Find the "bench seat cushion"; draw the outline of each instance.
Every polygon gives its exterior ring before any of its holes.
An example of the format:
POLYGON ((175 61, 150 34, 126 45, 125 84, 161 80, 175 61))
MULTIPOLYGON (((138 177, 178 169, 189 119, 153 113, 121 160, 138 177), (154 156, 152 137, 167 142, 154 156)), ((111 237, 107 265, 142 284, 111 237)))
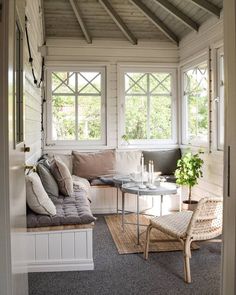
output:
POLYGON ((37 214, 28 208, 27 217, 27 227, 30 228, 43 227, 56 226, 67 225, 88 224, 94 222, 96 219, 92 214, 87 196, 87 194, 84 190, 80 189, 78 185, 74 184, 74 194, 70 197, 65 197, 61 195, 59 197, 55 197, 51 196, 51 199, 55 206, 57 212, 55 216, 50 216, 37 214))

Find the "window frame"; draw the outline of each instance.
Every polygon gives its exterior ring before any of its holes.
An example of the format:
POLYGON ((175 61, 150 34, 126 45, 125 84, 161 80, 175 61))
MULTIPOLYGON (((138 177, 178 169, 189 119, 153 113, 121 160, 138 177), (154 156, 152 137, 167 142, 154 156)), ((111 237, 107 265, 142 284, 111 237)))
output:
POLYGON ((122 135, 125 134, 125 73, 129 72, 146 73, 167 73, 171 74, 172 78, 171 93, 171 130, 172 137, 169 139, 147 139, 129 140, 129 147, 152 147, 156 147, 157 143, 159 147, 166 146, 177 145, 177 93, 177 67, 172 66, 165 67, 162 65, 143 66, 141 65, 119 65, 118 72, 118 90, 119 88, 118 97, 119 97, 118 104, 119 108, 118 117, 118 147, 122 148, 123 144, 122 135))
MULTIPOLYGON (((221 110, 220 111, 221 106, 219 102, 219 100, 223 100, 224 103, 225 99, 225 93, 223 97, 224 98, 220 97, 221 90, 220 92, 221 82, 221 75, 223 69, 223 71, 224 73, 224 69, 225 68, 221 69, 220 63, 222 62, 220 60, 223 55, 224 58, 224 51, 223 46, 220 46, 215 49, 216 60, 215 75, 216 83, 215 92, 215 96, 214 103, 215 101, 216 119, 216 147, 217 151, 223 151, 224 149, 224 142, 222 145, 220 142, 220 135, 221 137, 220 130, 221 130, 220 125, 220 121, 219 121, 221 110)), ((223 111, 224 113, 224 109, 223 107, 223 111)))
POLYGON ((209 148, 210 138, 210 105, 211 107, 210 100, 210 79, 211 81, 210 74, 210 66, 208 53, 203 55, 190 61, 182 66, 181 65, 180 72, 180 87, 181 109, 181 144, 185 146, 188 145, 186 146, 200 147, 209 148), (187 120, 187 102, 185 98, 184 91, 184 73, 189 70, 205 62, 207 64, 208 72, 208 87, 207 91, 208 95, 208 118, 207 139, 208 140, 204 141, 198 139, 194 139, 189 142, 189 140, 187 136, 187 129, 188 125, 187 120))
MULTIPOLYGON (((45 122, 46 128, 45 147, 55 146, 62 147, 67 147, 72 146, 70 147, 101 146, 105 146, 107 143, 107 94, 106 83, 107 71, 106 66, 79 65, 77 66, 51 66, 46 68, 46 82, 47 80, 46 89, 46 118, 45 122), (52 92, 51 88, 52 86, 52 72, 94 72, 96 71, 101 72, 101 140, 54 140, 52 137, 52 92)), ((75 106, 77 110, 77 101, 78 95, 74 95, 76 96, 76 101, 75 106)), ((77 118, 77 111, 74 113, 77 118)))

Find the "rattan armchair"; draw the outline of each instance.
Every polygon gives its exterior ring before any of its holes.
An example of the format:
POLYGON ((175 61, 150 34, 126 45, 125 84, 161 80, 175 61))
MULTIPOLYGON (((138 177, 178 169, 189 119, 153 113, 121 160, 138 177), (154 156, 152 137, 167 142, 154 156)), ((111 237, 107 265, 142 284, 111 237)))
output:
POLYGON ((153 228, 155 228, 165 233, 178 240, 182 243, 183 247, 184 261, 184 274, 186 283, 191 283, 190 261, 191 255, 191 242, 194 241, 206 240, 214 238, 218 236, 222 233, 222 209, 223 199, 218 197, 207 197, 200 200, 195 211, 184 211, 154 218, 150 220, 150 223, 147 229, 146 238, 146 242, 144 254, 144 258, 147 259, 148 255, 150 239, 150 233, 153 228))

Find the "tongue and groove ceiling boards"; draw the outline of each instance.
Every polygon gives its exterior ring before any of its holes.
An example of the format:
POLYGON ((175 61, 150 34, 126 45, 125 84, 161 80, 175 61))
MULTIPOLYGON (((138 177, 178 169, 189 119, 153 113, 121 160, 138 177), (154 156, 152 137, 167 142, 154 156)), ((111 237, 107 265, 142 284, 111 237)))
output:
POLYGON ((46 38, 73 38, 83 40, 90 44, 96 39, 110 40, 128 40, 131 44, 136 45, 140 40, 145 41, 170 41, 176 44, 185 36, 192 31, 198 31, 199 27, 212 16, 219 19, 223 4, 223 0, 43 0, 46 38))

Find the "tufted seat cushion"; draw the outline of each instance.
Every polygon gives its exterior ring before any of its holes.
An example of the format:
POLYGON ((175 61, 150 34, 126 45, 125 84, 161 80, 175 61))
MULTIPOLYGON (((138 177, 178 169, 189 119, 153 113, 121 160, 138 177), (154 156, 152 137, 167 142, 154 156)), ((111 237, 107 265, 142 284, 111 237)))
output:
POLYGON ((92 214, 87 196, 86 190, 81 189, 78 185, 74 184, 74 194, 70 197, 65 197, 61 195, 58 197, 50 197, 56 208, 56 216, 50 216, 37 214, 28 208, 27 217, 27 228, 43 227, 56 226, 67 225, 88 224, 94 222, 96 219, 92 214))
POLYGON ((150 224, 164 232, 171 235, 173 237, 179 238, 185 236, 191 218, 193 213, 192 211, 181 211, 183 212, 179 212, 172 214, 156 217, 150 220, 150 224))

